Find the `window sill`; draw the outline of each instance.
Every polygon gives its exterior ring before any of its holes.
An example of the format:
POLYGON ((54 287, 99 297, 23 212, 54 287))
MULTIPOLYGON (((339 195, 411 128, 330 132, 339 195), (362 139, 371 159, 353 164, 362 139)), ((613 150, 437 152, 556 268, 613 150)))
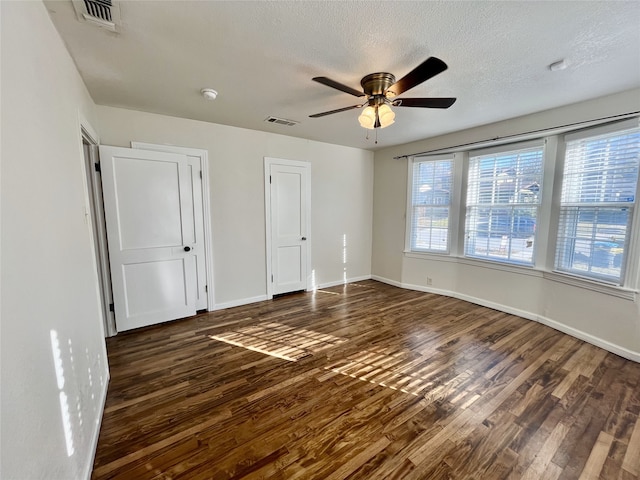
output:
POLYGON ((480 259, 468 257, 458 257, 458 263, 477 267, 498 270, 518 274, 538 277, 542 277, 542 270, 537 270, 532 266, 520 264, 501 263, 501 262, 480 259))
POLYGON ((457 257, 445 252, 440 253, 438 252, 424 252, 408 251, 404 251, 404 256, 410 258, 436 261, 449 262, 458 262, 458 257, 457 257))
POLYGON ((562 273, 546 271, 523 265, 516 265, 487 261, 466 257, 462 257, 444 254, 434 253, 423 253, 404 251, 404 257, 409 258, 441 262, 467 265, 480 268, 484 268, 522 275, 533 276, 556 282, 605 294, 628 300, 635 301, 639 291, 627 288, 595 281, 562 273))
POLYGON ((505 263, 467 257, 428 252, 422 252, 405 251, 404 256, 408 258, 413 258, 432 261, 450 262, 468 265, 483 268, 498 270, 513 273, 541 277, 543 272, 535 269, 531 266, 505 263))
POLYGON ((602 283, 588 279, 575 276, 568 274, 557 272, 545 272, 543 274, 544 278, 552 281, 585 289, 633 301, 635 301, 638 291, 631 289, 611 284, 602 283))

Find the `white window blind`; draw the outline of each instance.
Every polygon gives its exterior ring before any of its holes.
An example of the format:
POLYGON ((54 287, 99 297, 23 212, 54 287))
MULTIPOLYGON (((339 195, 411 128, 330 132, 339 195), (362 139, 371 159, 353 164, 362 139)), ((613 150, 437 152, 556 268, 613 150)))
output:
POLYGON ((449 222, 452 184, 453 180, 453 159, 451 155, 445 159, 431 160, 415 159, 412 168, 410 234, 410 250, 418 252, 449 252, 449 222))
POLYGON ((566 148, 556 255, 556 270, 623 285, 624 280, 624 269, 627 255, 637 188, 640 151, 640 128, 634 128, 567 141, 566 148))
POLYGON ((465 256, 480 258, 496 261, 532 265, 536 222, 540 205, 543 170, 543 144, 530 147, 515 146, 510 150, 478 155, 470 154, 467 194, 467 205, 465 227, 465 256))

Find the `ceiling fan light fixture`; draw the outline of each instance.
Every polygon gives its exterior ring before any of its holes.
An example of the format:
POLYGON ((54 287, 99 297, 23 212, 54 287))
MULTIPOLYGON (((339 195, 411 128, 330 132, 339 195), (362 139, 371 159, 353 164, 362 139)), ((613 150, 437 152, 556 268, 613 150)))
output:
POLYGON ((358 119, 360 124, 363 128, 370 129, 375 129, 376 113, 376 109, 371 106, 367 106, 362 112, 358 119))
POLYGON ((378 107, 378 113, 380 125, 381 128, 384 128, 394 123, 395 114, 392 110, 388 104, 383 104, 378 107))
POLYGON ((345 93, 358 97, 365 97, 367 102, 311 115, 310 118, 317 118, 366 106, 361 113, 358 118, 361 127, 373 130, 379 128, 385 128, 395 122, 395 114, 391 107, 404 107, 445 109, 454 104, 457 98, 395 98, 431 78, 443 72, 448 68, 445 62, 435 57, 430 57, 397 81, 393 74, 386 72, 375 72, 367 75, 361 79, 362 92, 327 77, 314 77, 312 80, 345 93))

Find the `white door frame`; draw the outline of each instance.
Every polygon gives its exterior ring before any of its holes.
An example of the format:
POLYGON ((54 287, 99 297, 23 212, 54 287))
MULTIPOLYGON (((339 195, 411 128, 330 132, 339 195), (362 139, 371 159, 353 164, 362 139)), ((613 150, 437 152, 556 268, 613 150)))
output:
POLYGON ((312 240, 311 229, 311 164, 308 162, 291 160, 269 157, 264 157, 264 175, 265 209, 266 269, 267 298, 272 300, 273 296, 272 273, 273 275, 272 264, 271 217, 271 190, 270 173, 272 165, 280 165, 302 167, 305 172, 304 176, 307 183, 306 207, 307 211, 306 220, 307 241, 305 243, 307 250, 307 257, 305 290, 311 290, 311 244, 312 240))
POLYGON ((108 258, 107 242, 101 188, 101 180, 99 176, 99 158, 98 153, 99 137, 97 133, 83 116, 79 114, 80 145, 82 149, 82 157, 83 179, 86 197, 85 202, 87 206, 86 216, 91 223, 90 234, 92 241, 92 248, 94 252, 97 286, 101 309, 103 325, 103 336, 107 337, 117 335, 115 317, 111 307, 113 303, 111 287, 110 268, 108 258), (89 155, 87 156, 84 149, 85 142, 88 146, 89 155))
POLYGON ((212 234, 210 210, 210 190, 208 160, 208 151, 204 149, 167 145, 155 144, 135 141, 131 141, 131 148, 181 154, 189 156, 199 157, 201 161, 202 177, 202 185, 204 232, 204 246, 206 270, 207 300, 207 311, 214 311, 215 307, 214 268, 212 244, 212 234))

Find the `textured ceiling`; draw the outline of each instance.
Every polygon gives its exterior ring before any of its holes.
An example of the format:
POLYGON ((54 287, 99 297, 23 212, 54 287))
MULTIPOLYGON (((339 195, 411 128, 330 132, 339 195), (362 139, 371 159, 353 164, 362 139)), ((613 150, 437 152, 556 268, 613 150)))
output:
POLYGON ((120 1, 121 25, 117 34, 78 21, 70 0, 44 2, 96 103, 218 123, 368 149, 400 144, 634 88, 640 86, 640 2, 602 1, 518 1, 510 2, 476 1, 415 2, 323 1, 120 1), (431 55, 446 61, 450 69, 404 94, 409 97, 450 96, 459 98, 449 110, 396 108, 396 123, 378 131, 378 145, 357 122, 358 109, 311 120, 308 115, 360 103, 357 98, 311 81, 312 76, 326 76, 360 90, 360 79, 370 72, 387 71, 400 78, 431 55), (293 128, 265 123, 264 119, 271 115, 301 122, 293 128), (205 101, 198 92, 205 86, 220 92, 216 102, 205 101), (550 73, 548 64, 566 58, 567 69, 550 73))

